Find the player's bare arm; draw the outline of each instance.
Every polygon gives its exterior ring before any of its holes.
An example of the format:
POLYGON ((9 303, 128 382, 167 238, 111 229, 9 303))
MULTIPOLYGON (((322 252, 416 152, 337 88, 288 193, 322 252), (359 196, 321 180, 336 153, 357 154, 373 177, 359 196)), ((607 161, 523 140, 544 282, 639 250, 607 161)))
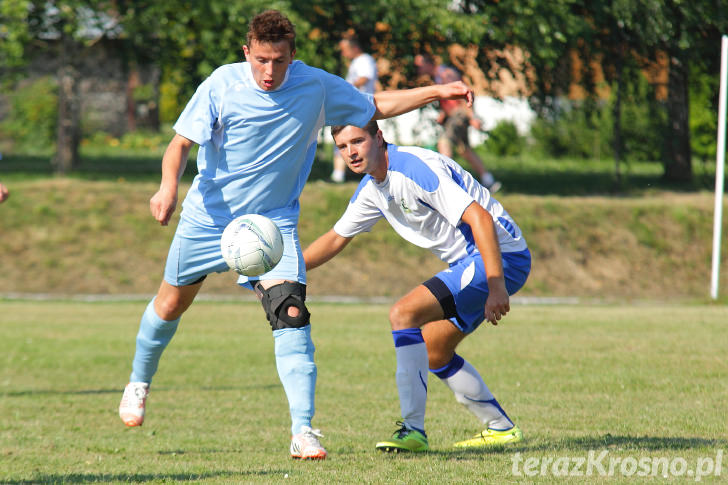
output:
POLYGON ((318 238, 309 246, 304 250, 303 254, 307 270, 313 269, 325 263, 334 257, 346 247, 353 238, 348 238, 341 236, 332 229, 318 238))
POLYGON ((485 307, 485 318, 496 326, 498 321, 510 311, 509 298, 506 288, 500 250, 492 217, 484 208, 474 201, 466 209, 461 218, 462 222, 467 223, 471 228, 475 242, 483 259, 488 281, 489 294, 485 307))
POLYGON ((467 101, 468 106, 472 106, 473 98, 473 91, 464 82, 458 81, 453 83, 427 86, 404 90, 383 91, 375 94, 374 99, 376 107, 376 111, 373 119, 383 119, 393 117, 408 112, 426 105, 432 102, 444 99, 463 99, 467 101))
POLYGON ((194 143, 190 140, 178 134, 176 134, 168 145, 162 160, 162 177, 160 188, 150 200, 150 210, 154 218, 162 225, 167 225, 176 208, 178 193, 178 187, 180 179, 185 169, 189 153, 194 143))
POLYGON ((358 88, 360 88, 365 85, 369 82, 369 78, 365 77, 362 76, 353 82, 353 85, 358 88))

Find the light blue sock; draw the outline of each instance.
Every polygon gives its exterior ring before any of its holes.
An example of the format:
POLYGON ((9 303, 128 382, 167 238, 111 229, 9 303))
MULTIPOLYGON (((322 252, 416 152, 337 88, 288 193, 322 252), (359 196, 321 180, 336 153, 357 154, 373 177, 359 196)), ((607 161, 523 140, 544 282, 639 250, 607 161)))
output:
POLYGON ((162 353, 176 332, 180 318, 170 321, 163 320, 156 313, 154 309, 154 299, 151 300, 142 317, 136 340, 136 348, 130 382, 142 382, 151 383, 153 377, 157 370, 162 353))
POLYGON ((396 379, 400 401, 401 412, 403 420, 407 428, 417 430, 425 435, 425 413, 427 397, 428 357, 426 346, 419 328, 410 328, 392 331, 394 342, 397 362, 396 379))
POLYGON ((310 426, 315 411, 314 398, 317 370, 314 360, 315 347, 311 339, 311 325, 301 328, 286 328, 273 331, 275 342, 275 354, 278 373, 288 399, 292 422, 291 430, 294 435, 299 433, 302 426, 310 426))

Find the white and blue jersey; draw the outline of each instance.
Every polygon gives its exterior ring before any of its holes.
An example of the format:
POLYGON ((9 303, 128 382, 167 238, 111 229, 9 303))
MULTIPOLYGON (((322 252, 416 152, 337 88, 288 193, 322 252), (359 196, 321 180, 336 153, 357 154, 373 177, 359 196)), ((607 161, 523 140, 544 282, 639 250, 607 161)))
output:
MULTIPOLYGON (((295 243, 286 245, 283 260, 273 271, 277 273, 274 277, 305 283, 305 269, 301 270, 303 260, 295 232, 299 215, 299 196, 310 173, 316 149, 318 132, 325 125, 338 124, 365 125, 375 113, 373 98, 361 93, 341 78, 307 65, 295 60, 288 68, 286 76, 280 87, 272 91, 262 90, 254 80, 250 64, 246 62, 224 65, 217 69, 200 85, 173 127, 178 134, 200 145, 197 158, 198 172, 182 205, 181 221, 175 236, 191 239, 187 244, 172 243, 184 252, 191 243, 202 235, 218 238, 226 225, 236 217, 248 213, 262 214, 274 220, 286 237, 287 233, 296 239, 295 243)), ((210 272, 227 270, 220 253, 210 241, 194 251, 205 253, 197 267, 170 268, 175 264, 187 265, 184 253, 171 262, 169 257, 165 277, 172 285, 188 284, 210 272)))
POLYGON ((465 170, 454 161, 435 152, 417 147, 399 147, 388 143, 387 148, 389 166, 384 182, 379 183, 369 174, 362 179, 344 214, 334 226, 334 231, 341 236, 349 238, 370 230, 379 219, 384 218, 401 237, 420 247, 428 249, 450 266, 436 277, 448 288, 435 295, 439 299, 447 293, 452 295, 457 312, 448 316, 463 332, 470 333, 483 319, 484 304, 487 298, 487 277, 469 225, 461 221, 462 214, 471 203, 476 202, 489 212, 493 219, 502 256, 507 289, 510 294, 514 293, 523 285, 530 269, 530 254, 520 228, 497 200, 465 170))
POLYGON ((454 161, 435 152, 417 147, 400 147, 390 144, 387 147, 389 160, 388 172, 383 182, 378 184, 369 174, 362 179, 345 212, 333 228, 335 232, 344 237, 352 237, 362 232, 367 232, 381 218, 385 218, 397 233, 409 242, 431 251, 448 264, 452 264, 465 257, 478 252, 469 226, 461 222, 461 215, 474 200, 490 213, 494 220, 501 253, 526 250, 527 246, 519 228, 500 203, 466 171, 454 161))

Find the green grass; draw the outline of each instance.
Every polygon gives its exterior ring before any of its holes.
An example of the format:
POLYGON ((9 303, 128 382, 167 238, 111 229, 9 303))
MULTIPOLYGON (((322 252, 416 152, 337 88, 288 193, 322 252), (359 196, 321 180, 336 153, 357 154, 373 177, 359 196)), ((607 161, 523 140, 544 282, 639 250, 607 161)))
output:
MULTIPOLYGON (((275 371, 270 330, 257 303, 197 303, 188 311, 160 366, 148 404, 148 419, 142 428, 125 430, 115 411, 127 379, 142 302, 103 303, 0 301, 0 327, 3 331, 0 377, 0 482, 9 484, 54 483, 501 483, 640 483, 643 478, 621 476, 618 465, 614 477, 513 476, 513 460, 577 458, 607 451, 608 459, 683 458, 692 470, 698 461, 727 448, 724 404, 728 401, 726 307, 717 305, 569 306, 515 306, 500 327, 484 326, 462 343, 458 351, 477 367, 505 409, 524 431, 526 442, 514 448, 487 452, 453 450, 451 443, 477 432, 480 426, 431 375, 427 423, 432 452, 414 456, 378 455, 373 449, 374 442, 390 434, 400 413, 394 379, 394 354, 387 322, 388 306, 311 303, 319 374, 315 425, 323 430, 331 459, 318 463, 294 462, 288 457, 289 423, 286 401, 275 371)), ((722 476, 703 477, 708 484, 725 478, 728 458, 724 458, 722 476)))

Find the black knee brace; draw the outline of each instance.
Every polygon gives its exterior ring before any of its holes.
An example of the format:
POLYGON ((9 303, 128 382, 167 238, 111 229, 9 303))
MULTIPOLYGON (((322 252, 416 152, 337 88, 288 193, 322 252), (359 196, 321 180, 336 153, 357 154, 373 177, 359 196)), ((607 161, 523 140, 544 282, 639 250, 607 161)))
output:
POLYGON ((306 291, 306 286, 297 282, 285 282, 280 284, 272 286, 266 290, 258 282, 255 286, 255 290, 261 298, 261 302, 272 330, 276 330, 286 328, 300 328, 309 324, 310 320, 310 313, 305 305, 306 291), (293 306, 299 310, 299 315, 295 317, 288 316, 288 309, 293 306))

